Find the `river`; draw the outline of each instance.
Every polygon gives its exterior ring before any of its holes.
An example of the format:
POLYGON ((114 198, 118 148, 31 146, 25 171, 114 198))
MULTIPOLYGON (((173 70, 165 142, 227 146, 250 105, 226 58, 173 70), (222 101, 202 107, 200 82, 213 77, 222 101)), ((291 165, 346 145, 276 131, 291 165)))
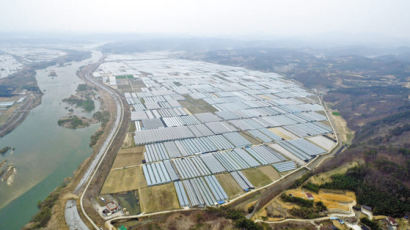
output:
MULTIPOLYGON (((96 62, 102 54, 94 52, 91 58, 80 62, 73 62, 63 66, 53 66, 37 71, 36 78, 40 89, 44 92, 41 105, 32 110, 23 123, 10 133, 0 139, 0 146, 11 146, 15 148, 14 153, 0 156, 0 161, 6 159, 15 165, 17 172, 14 183, 9 187, 5 182, 0 183, 0 229, 6 229, 10 230, 19 229, 25 225, 38 210, 37 205, 38 201, 42 200, 68 177, 72 176, 73 171, 93 152, 89 145, 90 137, 97 129, 100 124, 95 124, 86 128, 74 130, 63 128, 57 125, 58 119, 67 114, 66 104, 61 101, 73 94, 78 85, 84 82, 75 75, 78 68, 90 62, 96 62), (53 78, 48 76, 51 69, 57 73, 57 77, 53 78)), ((94 111, 87 115, 91 116, 94 111)))

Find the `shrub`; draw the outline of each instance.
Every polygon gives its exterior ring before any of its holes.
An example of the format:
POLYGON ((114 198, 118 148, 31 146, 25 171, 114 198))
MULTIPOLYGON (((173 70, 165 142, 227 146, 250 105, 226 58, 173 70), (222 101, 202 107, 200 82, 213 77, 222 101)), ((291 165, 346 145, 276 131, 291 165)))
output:
POLYGON ((314 184, 310 182, 309 182, 302 186, 303 188, 313 192, 318 193, 320 188, 320 186, 316 184, 314 184))
POLYGON ((283 200, 283 201, 297 204, 298 205, 304 207, 313 207, 313 201, 297 197, 290 196, 284 193, 279 197, 283 200))

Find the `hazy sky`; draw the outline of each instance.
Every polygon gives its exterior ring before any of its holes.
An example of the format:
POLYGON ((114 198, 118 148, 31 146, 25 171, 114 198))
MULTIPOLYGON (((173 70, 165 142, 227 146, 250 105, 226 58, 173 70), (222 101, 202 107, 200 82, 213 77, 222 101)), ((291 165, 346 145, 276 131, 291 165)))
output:
POLYGON ((322 36, 343 34, 355 36, 359 35, 391 37, 406 39, 410 39, 410 1, 378 0, 287 0, 280 1, 268 0, 125 0, 0 0, 0 32, 104 32, 179 34, 207 36, 236 36, 240 35, 249 36, 322 36))

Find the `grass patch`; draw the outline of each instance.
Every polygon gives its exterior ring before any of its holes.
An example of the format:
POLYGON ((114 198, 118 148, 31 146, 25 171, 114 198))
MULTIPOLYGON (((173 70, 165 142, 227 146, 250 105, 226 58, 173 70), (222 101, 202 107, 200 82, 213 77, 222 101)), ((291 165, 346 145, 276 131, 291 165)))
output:
POLYGON ((341 116, 340 112, 335 111, 331 113, 333 114, 331 115, 337 116, 341 116))
POLYGON ((272 182, 273 181, 258 168, 249 168, 251 169, 246 169, 242 171, 243 173, 252 184, 256 187, 260 187, 268 184, 272 182))
POLYGON ((169 183, 165 184, 156 186, 146 187, 139 189, 139 194, 141 205, 141 210, 146 213, 156 212, 157 211, 177 209, 180 208, 175 189, 173 183, 169 183))

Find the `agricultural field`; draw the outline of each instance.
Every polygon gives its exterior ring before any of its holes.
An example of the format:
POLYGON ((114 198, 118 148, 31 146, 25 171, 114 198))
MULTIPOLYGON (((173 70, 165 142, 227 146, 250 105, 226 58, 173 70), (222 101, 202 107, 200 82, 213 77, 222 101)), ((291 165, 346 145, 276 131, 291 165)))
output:
POLYGON ((205 101, 201 99, 195 99, 188 95, 186 95, 185 98, 185 100, 180 101, 181 105, 192 114, 210 112, 215 112, 216 110, 215 108, 210 105, 205 101))
POLYGON ((316 96, 276 73, 265 73, 234 67, 171 58, 165 53, 156 54, 140 53, 116 60, 116 55, 108 56, 106 60, 93 74, 95 78, 101 78, 105 84, 122 91, 131 111, 131 125, 121 149, 118 153, 101 192, 115 195, 137 191, 141 212, 149 213, 172 209, 221 205, 241 196, 245 196, 248 192, 268 185, 320 155, 329 153, 331 146, 330 140, 323 135, 331 135, 333 131, 325 115, 323 106, 312 100, 316 96))
POLYGON ((321 201, 327 207, 330 212, 335 211, 342 211, 349 212, 351 207, 352 207, 356 200, 355 194, 353 192, 345 191, 320 190, 318 193, 311 192, 307 190, 297 189, 290 190, 286 190, 286 194, 292 194, 292 196, 307 199, 307 192, 313 196, 313 202, 317 202, 321 201))
POLYGON ((115 169, 111 170, 104 184, 102 189, 101 194, 109 194, 135 190, 147 186, 142 173, 141 166, 136 166, 128 168, 120 169, 115 169))
POLYGON ((285 130, 281 127, 278 127, 274 128, 270 128, 269 130, 271 131, 282 138, 286 140, 291 140, 297 138, 297 136, 286 130, 285 130))
POLYGON ((178 209, 180 207, 178 201, 176 193, 173 184, 168 183, 163 185, 151 187, 147 187, 139 189, 139 194, 141 206, 141 210, 146 213, 149 213, 158 211, 178 209))
POLYGON ((112 168, 121 168, 125 167, 132 166, 140 165, 142 161, 143 157, 143 148, 142 146, 138 146, 136 147, 124 149, 120 149, 114 162, 112 168))
POLYGON ((271 171, 275 170, 270 166, 258 168, 254 168, 243 170, 243 173, 248 179, 255 187, 261 187, 266 185, 272 182, 273 181, 270 177, 270 175, 266 175, 266 174, 270 174, 273 172, 266 172, 268 171, 267 167, 269 167, 273 170, 271 171), (264 168, 264 170, 261 169, 264 168))
POLYGON ((230 199, 232 199, 240 195, 244 194, 244 192, 236 182, 230 174, 224 173, 225 174, 220 174, 216 175, 217 178, 219 182, 228 195, 230 199))

